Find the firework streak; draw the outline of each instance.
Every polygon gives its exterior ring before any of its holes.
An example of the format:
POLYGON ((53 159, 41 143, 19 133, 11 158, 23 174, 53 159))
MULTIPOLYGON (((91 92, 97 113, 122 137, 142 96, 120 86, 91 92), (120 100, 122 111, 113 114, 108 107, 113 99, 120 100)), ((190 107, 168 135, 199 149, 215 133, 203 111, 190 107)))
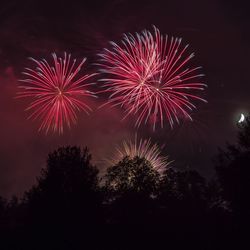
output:
POLYGON ((154 27, 154 34, 146 30, 140 34, 132 35, 124 35, 121 45, 111 42, 111 49, 104 49, 103 53, 99 54, 101 67, 100 71, 107 76, 100 81, 104 81, 105 92, 109 92, 110 94, 108 103, 110 103, 114 106, 122 106, 126 111, 125 119, 129 114, 135 114, 137 118, 135 126, 139 127, 143 121, 145 123, 150 122, 155 130, 158 121, 163 128, 167 120, 172 129, 175 122, 179 123, 179 118, 187 118, 191 120, 190 112, 196 108, 194 101, 207 101, 196 95, 196 91, 203 90, 206 85, 200 80, 203 75, 198 73, 201 67, 187 67, 194 54, 187 54, 188 45, 184 47, 181 44, 181 39, 161 35, 159 30, 154 27))
POLYGON ((128 158, 132 159, 135 157, 144 158, 150 163, 154 170, 158 171, 161 174, 165 172, 163 171, 167 169, 165 168, 172 162, 168 161, 168 157, 166 157, 161 155, 161 151, 157 144, 153 144, 150 139, 148 139, 142 140, 141 138, 138 142, 136 135, 134 142, 130 140, 128 141, 123 141, 122 145, 117 147, 115 155, 110 159, 107 160, 108 164, 112 166, 117 164, 120 161, 126 157, 130 157, 128 158))
POLYGON ((29 58, 36 63, 37 67, 34 69, 26 68, 24 74, 27 78, 19 81, 23 82, 19 87, 24 90, 18 93, 18 97, 25 97, 32 98, 32 101, 26 110, 31 110, 32 112, 29 118, 36 120, 37 118, 41 123, 39 130, 45 130, 46 134, 50 129, 54 132, 63 133, 65 124, 70 127, 72 123, 76 123, 77 119, 77 112, 82 110, 88 113, 92 110, 86 103, 86 97, 95 97, 94 93, 87 90, 86 87, 94 83, 87 83, 87 80, 95 74, 78 76, 80 70, 87 58, 84 58, 77 66, 76 59, 71 61, 71 55, 64 52, 64 58, 58 58, 54 52, 52 55, 53 59, 53 67, 44 59, 39 61, 32 58, 29 58))

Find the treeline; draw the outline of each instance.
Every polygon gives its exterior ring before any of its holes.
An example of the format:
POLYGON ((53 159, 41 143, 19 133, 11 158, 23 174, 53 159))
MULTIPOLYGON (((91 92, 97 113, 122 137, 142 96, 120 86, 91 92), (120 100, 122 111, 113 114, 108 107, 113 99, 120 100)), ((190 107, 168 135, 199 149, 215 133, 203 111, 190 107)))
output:
POLYGON ((130 249, 249 249, 245 244, 248 242, 250 209, 250 119, 248 118, 239 128, 238 142, 234 145, 228 145, 225 150, 220 150, 215 161, 216 178, 208 182, 196 171, 192 170, 184 171, 179 171, 169 167, 163 176, 153 169, 149 162, 144 159, 136 157, 132 158, 126 157, 116 165, 109 168, 105 176, 100 180, 97 168, 91 164, 91 156, 87 148, 81 149, 77 147, 62 147, 48 155, 47 166, 41 172, 36 184, 20 199, 14 198, 8 201, 0 197, 0 249, 130 249))

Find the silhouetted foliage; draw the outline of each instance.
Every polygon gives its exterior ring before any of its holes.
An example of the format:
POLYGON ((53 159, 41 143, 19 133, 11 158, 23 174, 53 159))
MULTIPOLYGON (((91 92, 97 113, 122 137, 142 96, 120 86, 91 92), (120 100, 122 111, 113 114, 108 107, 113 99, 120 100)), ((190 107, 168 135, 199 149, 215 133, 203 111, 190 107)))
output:
POLYGON ((239 129, 238 139, 238 143, 240 147, 245 149, 248 150, 250 149, 250 116, 249 116, 245 118, 244 122, 243 122, 238 125, 239 129))
POLYGON ((168 169, 164 177, 161 182, 161 190, 160 199, 166 200, 171 199, 179 200, 181 202, 185 202, 185 200, 192 201, 190 200, 199 201, 204 200, 205 198, 206 183, 204 178, 200 176, 200 174, 196 171, 183 171, 185 172, 176 171, 170 168, 171 169, 168 169))
POLYGON ((7 230, 8 224, 8 222, 6 217, 7 207, 7 201, 3 198, 0 196, 0 249, 2 245, 3 247, 5 242, 2 242, 1 243, 1 238, 2 240, 3 241, 2 237, 6 237, 7 230))
POLYGON ((137 157, 132 158, 126 157, 114 166, 110 167, 107 171, 105 187, 106 193, 106 201, 109 205, 109 214, 108 218, 109 222, 118 224, 120 223, 133 224, 144 223, 148 213, 153 209, 153 197, 156 193, 160 180, 160 175, 151 165, 146 159, 137 157))
POLYGON ((249 245, 248 240, 246 241, 248 234, 248 230, 243 229, 248 227, 250 220, 250 200, 249 196, 250 192, 250 117, 247 117, 244 122, 238 124, 238 138, 237 143, 233 144, 228 144, 225 150, 220 149, 220 151, 216 159, 216 163, 215 167, 220 185, 222 199, 226 205, 228 211, 231 211, 232 217, 232 222, 231 226, 232 230, 231 237, 236 242, 249 245))
POLYGON ((238 144, 228 146, 226 150, 221 150, 216 162, 217 179, 208 182, 195 170, 178 171, 174 167, 168 168, 163 175, 157 172, 146 159, 137 157, 132 158, 126 157, 114 166, 110 167, 104 177, 104 185, 100 185, 97 169, 91 163, 91 155, 86 147, 82 150, 78 147, 62 147, 49 154, 46 167, 42 170, 36 184, 28 191, 20 201, 15 197, 8 201, 0 197, 0 235, 3 239, 0 246, 4 249, 100 249, 161 249, 167 247, 173 249, 224 249, 233 246, 233 241, 238 242, 239 230, 242 226, 247 224, 250 208, 249 201, 250 181, 249 176, 250 146, 249 120, 239 126, 238 144))
POLYGON ((5 212, 6 214, 7 203, 5 199, 0 196, 0 231, 4 228, 3 226, 5 222, 4 223, 5 212))
POLYGON ((90 164, 91 157, 86 147, 81 153, 81 149, 77 147, 62 147, 50 154, 49 154, 47 162, 47 167, 41 171, 41 175, 38 179, 38 184, 33 187, 32 191, 26 193, 26 199, 32 199, 34 189, 41 194, 45 194, 51 196, 56 199, 61 197, 57 195, 62 194, 71 198, 75 198, 74 196, 75 192, 81 192, 84 194, 88 193, 85 190, 95 192, 98 188, 98 170, 90 164))
POLYGON ((221 150, 216 160, 216 168, 217 174, 221 185, 223 198, 228 201, 230 206, 235 214, 241 215, 248 216, 250 215, 250 201, 249 197, 250 189, 250 118, 248 117, 244 122, 239 124, 238 140, 237 144, 233 145, 228 144, 226 150, 221 150))
POLYGON ((4 215, 3 214, 6 208, 6 200, 2 197, 0 195, 0 215, 4 215))
POLYGON ((124 159, 114 166, 109 168, 107 171, 106 179, 106 183, 105 185, 108 190, 115 195, 122 195, 128 193, 134 192, 139 194, 152 195, 156 192, 160 180, 160 176, 158 172, 154 170, 150 163, 144 158, 140 158, 136 156, 132 159, 125 157, 124 159))
MULTIPOLYGON (((42 170, 41 175, 38 179, 38 183, 29 191, 25 194, 24 201, 28 208, 29 219, 32 230, 38 230, 41 234, 41 230, 45 230, 48 239, 56 245, 60 242, 60 244, 67 245, 67 240, 75 242, 75 244, 83 239, 80 235, 87 232, 91 234, 95 227, 99 222, 101 215, 100 209, 101 205, 101 198, 98 185, 98 170, 90 164, 91 157, 86 147, 83 151, 77 147, 63 147, 49 154, 46 168, 42 170)), ((33 238, 40 237, 37 233, 33 238)))
POLYGON ((185 241, 193 239, 194 234, 199 240, 207 238, 205 234, 203 233, 209 230, 204 230, 207 226, 206 216, 208 204, 206 198, 207 185, 205 179, 196 171, 191 170, 187 171, 177 171, 170 167, 166 172, 164 177, 162 178, 157 200, 158 200, 156 218, 153 219, 157 225, 161 225, 161 227, 167 226, 168 227, 164 230, 171 235, 171 239, 185 241))

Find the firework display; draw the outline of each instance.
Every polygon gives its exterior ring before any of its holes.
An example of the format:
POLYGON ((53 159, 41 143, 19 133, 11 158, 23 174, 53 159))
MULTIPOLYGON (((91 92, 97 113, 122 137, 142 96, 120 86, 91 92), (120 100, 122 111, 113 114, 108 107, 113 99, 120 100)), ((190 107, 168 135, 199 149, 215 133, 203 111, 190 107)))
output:
POLYGON ((45 130, 47 132, 51 130, 60 134, 63 133, 65 125, 69 127, 77 121, 77 112, 82 110, 88 113, 92 110, 87 103, 89 97, 95 97, 95 94, 87 89, 88 85, 94 84, 88 81, 94 74, 90 74, 80 75, 79 72, 87 59, 85 58, 78 64, 76 63, 76 59, 71 60, 71 55, 64 52, 64 58, 60 58, 54 53, 52 54, 53 62, 51 65, 44 59, 42 60, 30 59, 38 66, 34 69, 26 68, 24 74, 27 78, 20 80, 23 83, 19 86, 22 90, 18 92, 18 97, 26 97, 32 100, 26 110, 31 111, 29 118, 40 121, 40 125, 39 130, 45 130))
POLYGON ((110 165, 113 166, 126 157, 130 157, 128 158, 132 159, 135 157, 144 158, 150 163, 153 168, 154 169, 160 173, 163 173, 167 166, 171 163, 168 159, 168 157, 164 156, 161 155, 161 151, 158 145, 157 144, 153 144, 150 139, 142 139, 138 140, 136 135, 134 140, 123 141, 122 145, 116 148, 116 152, 112 158, 107 160, 110 165))
POLYGON ((200 67, 195 67, 189 66, 190 60, 194 57, 194 53, 190 54, 187 52, 188 45, 182 46, 180 38, 175 38, 162 35, 158 29, 154 27, 154 34, 146 30, 139 34, 133 35, 124 35, 121 45, 111 42, 111 49, 104 49, 103 53, 99 54, 100 58, 100 71, 107 76, 100 81, 104 81, 105 92, 111 93, 108 102, 114 106, 119 106, 123 107, 126 113, 125 118, 132 113, 137 117, 135 126, 139 127, 143 123, 152 123, 154 131, 158 122, 162 128, 168 122, 172 128, 175 122, 179 123, 180 118, 187 118, 191 120, 190 112, 196 108, 195 101, 201 101, 205 102, 207 101, 197 95, 197 91, 203 90, 206 86, 200 78, 204 75, 199 73, 200 67))

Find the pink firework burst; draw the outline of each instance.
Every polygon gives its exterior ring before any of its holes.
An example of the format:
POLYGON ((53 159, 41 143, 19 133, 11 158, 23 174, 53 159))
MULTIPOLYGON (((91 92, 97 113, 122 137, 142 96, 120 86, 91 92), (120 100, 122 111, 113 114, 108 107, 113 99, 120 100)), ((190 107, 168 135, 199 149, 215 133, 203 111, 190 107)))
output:
POLYGON ((111 42, 111 49, 105 49, 103 53, 99 54, 100 58, 101 72, 110 76, 101 80, 105 82, 106 92, 110 92, 110 99, 108 102, 115 106, 117 105, 125 108, 126 112, 125 118, 131 113, 137 115, 136 126, 139 127, 144 120, 144 123, 152 122, 154 131, 157 123, 159 121, 162 128, 167 120, 172 129, 175 122, 179 123, 179 119, 183 117, 192 120, 189 112, 196 108, 194 101, 207 101, 196 95, 196 90, 203 90, 206 86, 201 80, 202 75, 197 71, 202 67, 188 67, 189 61, 194 57, 194 53, 191 54, 187 53, 188 44, 184 48, 181 44, 181 39, 161 35, 159 30, 154 27, 154 34, 146 30, 140 34, 132 35, 124 35, 121 45, 111 42))
POLYGON ((26 110, 32 111, 29 118, 36 120, 38 119, 41 123, 39 130, 45 130, 47 134, 50 129, 54 132, 63 133, 65 124, 70 127, 72 123, 76 123, 77 119, 77 112, 82 110, 87 113, 92 110, 86 103, 86 97, 95 97, 95 94, 86 89, 86 87, 94 83, 87 83, 87 80, 95 74, 85 75, 78 77, 81 68, 87 59, 85 58, 78 64, 76 64, 76 59, 71 60, 71 55, 64 52, 64 58, 58 58, 54 52, 52 55, 53 59, 53 63, 52 67, 45 59, 39 61, 32 58, 29 58, 36 63, 37 67, 34 69, 26 68, 24 74, 27 78, 19 81, 23 82, 20 86, 23 90, 18 93, 18 97, 27 97, 33 99, 26 110))

